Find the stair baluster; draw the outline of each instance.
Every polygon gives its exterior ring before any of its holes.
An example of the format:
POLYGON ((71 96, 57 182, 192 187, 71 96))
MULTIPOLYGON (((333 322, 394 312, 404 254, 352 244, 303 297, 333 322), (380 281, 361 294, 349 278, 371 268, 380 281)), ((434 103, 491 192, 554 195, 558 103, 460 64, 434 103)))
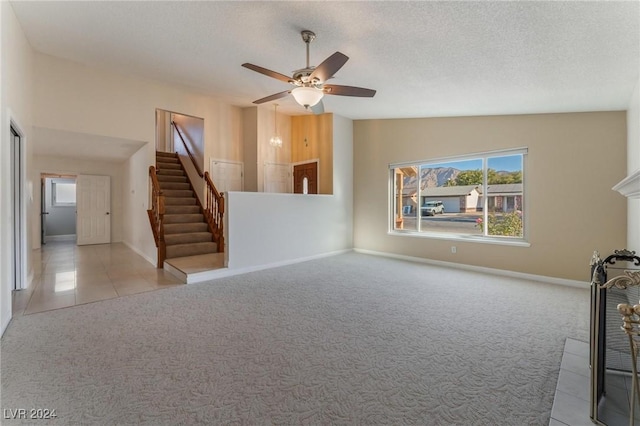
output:
POLYGON ((165 210, 165 199, 158 180, 155 167, 150 165, 149 169, 149 173, 152 189, 151 209, 147 211, 149 217, 156 246, 158 249, 158 268, 162 268, 162 266, 166 257, 166 246, 164 236, 164 223, 163 225, 165 210))
POLYGON ((206 202, 205 215, 210 228, 218 245, 218 251, 223 253, 224 249, 223 217, 224 213, 224 199, 223 195, 219 193, 212 181, 208 172, 204 172, 204 178, 206 185, 206 202))

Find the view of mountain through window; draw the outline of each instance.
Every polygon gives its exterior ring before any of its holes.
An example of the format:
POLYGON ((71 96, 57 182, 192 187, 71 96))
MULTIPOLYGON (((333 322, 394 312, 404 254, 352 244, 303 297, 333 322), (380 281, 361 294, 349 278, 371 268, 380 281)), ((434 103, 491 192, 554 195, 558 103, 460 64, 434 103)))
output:
POLYGON ((391 166, 393 181, 393 230, 420 233, 440 233, 456 235, 471 235, 481 237, 507 237, 523 239, 524 235, 524 198, 523 175, 525 150, 498 155, 480 154, 476 158, 452 159, 441 161, 391 166))

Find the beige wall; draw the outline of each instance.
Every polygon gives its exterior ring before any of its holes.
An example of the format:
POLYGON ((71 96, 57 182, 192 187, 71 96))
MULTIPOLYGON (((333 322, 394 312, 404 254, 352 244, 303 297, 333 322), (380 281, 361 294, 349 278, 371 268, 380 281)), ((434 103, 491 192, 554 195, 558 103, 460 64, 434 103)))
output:
POLYGON ((354 121, 354 244, 356 248, 561 278, 588 281, 588 263, 594 248, 604 253, 626 246, 626 201, 610 188, 626 175, 626 112, 605 112, 508 116, 408 119, 354 121), (530 248, 392 235, 387 234, 389 220, 388 163, 444 157, 486 151, 521 147, 529 149, 525 179, 527 226, 530 248), (450 247, 457 246, 457 253, 452 255, 450 247))
MULTIPOLYGON (((197 164, 200 169, 204 172, 208 166, 208 161, 205 161, 204 154, 204 120, 201 118, 188 116, 180 114, 172 114, 170 118, 177 124, 178 128, 197 164)), ((174 150, 182 156, 186 156, 185 161, 192 162, 188 157, 188 153, 174 128, 174 150)))
POLYGON ((253 192, 258 192, 258 172, 257 168, 258 156, 258 107, 250 107, 242 109, 243 129, 242 135, 243 137, 243 146, 244 158, 241 160, 244 161, 244 191, 253 192))
POLYGON ((198 172, 194 163, 198 166, 201 173, 209 170, 209 161, 205 160, 204 153, 204 120, 201 118, 172 113, 170 121, 175 122, 178 127, 179 133, 172 125, 173 151, 178 153, 197 196, 202 204, 206 194, 204 180, 198 172), (193 162, 188 152, 190 151, 193 158, 193 162), (184 147, 186 143, 188 150, 184 147), (182 140, 183 138, 185 142, 183 145, 182 140))
MULTIPOLYGON (((19 126, 19 130, 23 133, 23 142, 27 152, 27 167, 29 167, 29 155, 32 150, 32 110, 31 106, 32 92, 32 74, 33 52, 26 39, 17 20, 10 3, 6 1, 0 1, 0 333, 4 331, 11 317, 11 300, 12 280, 11 266, 13 249, 12 245, 13 227, 13 209, 11 179, 11 145, 9 123, 12 121, 19 126)), ((27 210, 31 209, 32 204, 30 190, 34 186, 27 176, 25 187, 27 194, 27 210)), ((29 227, 27 227, 26 242, 30 241, 29 227)), ((30 249, 26 255, 30 257, 30 249)))

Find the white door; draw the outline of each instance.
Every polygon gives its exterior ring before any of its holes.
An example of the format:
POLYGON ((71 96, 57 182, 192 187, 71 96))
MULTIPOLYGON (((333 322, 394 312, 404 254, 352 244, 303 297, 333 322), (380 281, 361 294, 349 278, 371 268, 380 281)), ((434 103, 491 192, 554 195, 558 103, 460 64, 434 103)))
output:
POLYGON ((238 191, 243 191, 243 163, 239 162, 235 162, 223 161, 211 159, 210 162, 210 169, 212 181, 219 192, 238 191))
POLYGON ((267 163, 264 167, 264 192, 281 193, 291 193, 291 165, 287 164, 271 163, 267 163))
POLYGON ((76 184, 77 192, 76 200, 77 206, 77 245, 110 243, 110 176, 78 175, 76 184))

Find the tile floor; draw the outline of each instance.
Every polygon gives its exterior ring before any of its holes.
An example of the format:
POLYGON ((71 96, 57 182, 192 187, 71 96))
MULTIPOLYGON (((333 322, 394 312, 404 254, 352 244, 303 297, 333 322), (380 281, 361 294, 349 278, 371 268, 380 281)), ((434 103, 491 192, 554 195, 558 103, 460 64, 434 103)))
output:
MULTIPOLYGON (((565 345, 549 426, 586 426, 595 424, 590 420, 590 382, 589 347, 588 343, 568 338, 565 345)), ((609 426, 625 426, 629 424, 629 401, 631 385, 631 378, 627 375, 611 375, 607 375, 607 394, 614 396, 604 404, 601 404, 599 418, 609 426)), ((640 416, 636 415, 636 425, 640 425, 640 416)))
POLYGON ((132 294, 165 288, 182 284, 178 279, 161 269, 156 269, 153 265, 122 243, 82 246, 76 246, 74 241, 48 242, 39 250, 33 250, 34 278, 28 289, 13 292, 13 315, 23 315, 124 296, 132 294))

